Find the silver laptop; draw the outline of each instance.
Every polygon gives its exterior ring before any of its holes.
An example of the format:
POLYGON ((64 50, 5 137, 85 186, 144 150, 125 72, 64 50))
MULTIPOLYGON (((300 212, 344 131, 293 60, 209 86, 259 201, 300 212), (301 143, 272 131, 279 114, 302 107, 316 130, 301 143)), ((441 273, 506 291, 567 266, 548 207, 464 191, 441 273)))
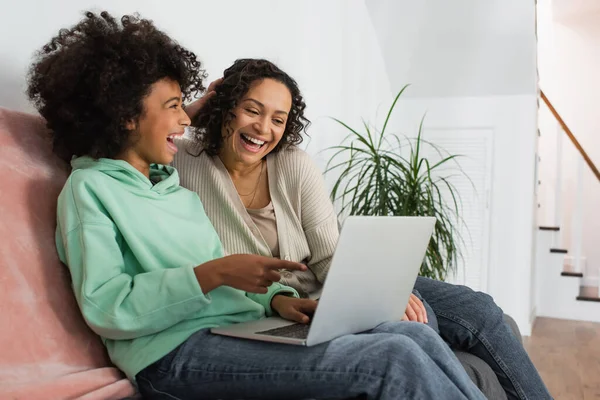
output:
POLYGON ((322 290, 317 309, 309 324, 302 324, 275 317, 215 328, 210 331, 216 334, 249 339, 307 346, 313 346, 347 334, 357 333, 369 330, 384 322, 401 320, 405 310, 434 228, 435 217, 386 217, 350 216, 344 223, 327 278, 322 290))

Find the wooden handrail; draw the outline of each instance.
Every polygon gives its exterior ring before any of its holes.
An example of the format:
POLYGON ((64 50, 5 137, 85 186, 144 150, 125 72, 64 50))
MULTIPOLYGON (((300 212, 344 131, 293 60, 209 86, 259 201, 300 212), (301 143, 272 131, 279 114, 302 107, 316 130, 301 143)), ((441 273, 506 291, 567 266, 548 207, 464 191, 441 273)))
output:
POLYGON ((600 181, 600 172, 583 148, 572 132, 561 117, 545 95, 543 91, 540 92, 541 97, 548 107, 553 115, 559 123, 566 134, 577 149, 598 180, 600 181))

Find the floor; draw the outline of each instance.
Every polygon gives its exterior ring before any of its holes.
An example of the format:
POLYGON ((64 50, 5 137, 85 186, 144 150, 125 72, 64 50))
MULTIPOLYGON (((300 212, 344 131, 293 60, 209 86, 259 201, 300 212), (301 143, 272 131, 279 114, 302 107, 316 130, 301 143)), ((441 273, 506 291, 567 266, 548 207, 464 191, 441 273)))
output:
POLYGON ((600 323, 595 323, 544 318, 537 318, 533 327, 532 336, 524 338, 524 344, 533 361, 550 391, 556 400, 600 400, 600 323))

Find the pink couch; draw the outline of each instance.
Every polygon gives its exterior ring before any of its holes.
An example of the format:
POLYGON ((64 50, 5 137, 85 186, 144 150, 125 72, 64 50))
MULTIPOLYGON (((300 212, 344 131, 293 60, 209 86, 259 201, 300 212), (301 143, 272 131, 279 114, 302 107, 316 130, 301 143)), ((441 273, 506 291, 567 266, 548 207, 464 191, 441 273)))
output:
POLYGON ((110 362, 101 341, 86 325, 80 314, 70 286, 68 271, 57 258, 54 241, 56 221, 56 200, 68 174, 68 166, 52 154, 50 142, 42 120, 38 117, 0 108, 0 307, 0 399, 38 399, 53 400, 80 399, 85 400, 125 398, 134 394, 134 388, 110 362))

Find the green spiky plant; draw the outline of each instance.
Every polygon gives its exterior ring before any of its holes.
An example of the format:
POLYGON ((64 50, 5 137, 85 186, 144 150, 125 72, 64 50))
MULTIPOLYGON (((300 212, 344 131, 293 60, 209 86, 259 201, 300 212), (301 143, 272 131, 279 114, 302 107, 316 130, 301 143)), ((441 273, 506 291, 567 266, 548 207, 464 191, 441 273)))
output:
POLYGON ((461 256, 461 248, 463 241, 458 229, 458 224, 463 223, 459 212, 460 198, 458 192, 449 179, 452 175, 441 176, 441 168, 456 159, 457 155, 449 155, 433 144, 422 139, 422 133, 424 117, 421 121, 416 139, 400 138, 394 134, 385 134, 390 118, 398 100, 407 87, 407 84, 396 96, 389 110, 381 131, 376 130, 363 121, 364 132, 359 132, 338 119, 332 118, 350 132, 342 144, 325 149, 334 152, 327 164, 326 174, 341 170, 331 192, 332 201, 341 203, 340 215, 407 216, 434 216, 437 220, 432 238, 428 246, 425 258, 420 271, 420 275, 440 280, 445 280, 449 272, 454 271, 461 256), (440 156, 441 160, 431 164, 429 160, 422 156, 422 145, 432 146, 440 156), (408 147, 409 153, 407 158, 402 155, 403 144, 408 147))

